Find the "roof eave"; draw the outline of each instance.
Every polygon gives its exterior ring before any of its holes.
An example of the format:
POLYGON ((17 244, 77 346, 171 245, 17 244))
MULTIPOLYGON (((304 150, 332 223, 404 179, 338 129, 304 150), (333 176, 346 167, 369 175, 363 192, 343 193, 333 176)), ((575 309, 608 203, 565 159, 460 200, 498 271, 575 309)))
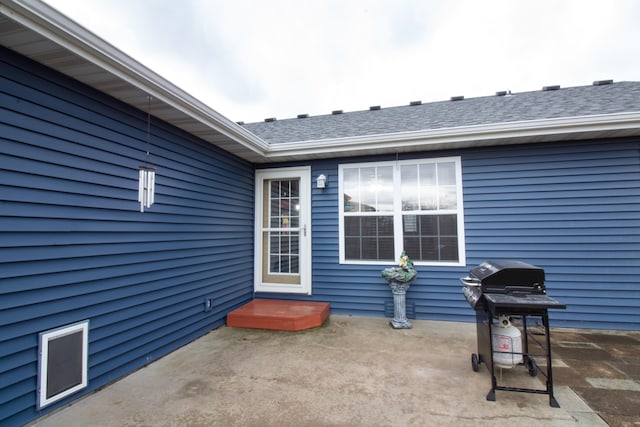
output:
POLYGON ((606 137, 640 136, 640 112, 620 113, 512 122, 426 130, 386 134, 369 135, 353 137, 271 144, 266 156, 270 161, 301 160, 306 158, 356 156, 402 152, 468 148, 473 147, 567 140, 590 139, 606 137))
MULTIPOLYGON (((265 141, 222 115, 79 25, 43 2, 24 0, 13 0, 0 3, 0 12, 30 31, 55 44, 70 53, 97 67, 105 73, 115 77, 126 84, 129 89, 124 96, 121 88, 116 95, 103 88, 97 88, 141 110, 146 111, 148 98, 139 95, 143 93, 151 96, 156 106, 160 103, 174 110, 170 118, 162 116, 163 106, 156 108, 152 105, 152 114, 204 139, 216 145, 220 145, 232 152, 251 161, 258 161, 264 157, 270 146, 265 141), (220 141, 227 138, 232 141, 220 141), (176 116, 175 111, 181 113, 176 116), (237 145, 237 149, 232 148, 237 145)), ((83 81, 82 76, 69 76, 83 81)), ((44 63, 54 69, 57 67, 44 63)))
POLYGON ((467 148, 468 147, 610 137, 640 136, 640 111, 631 112, 502 123, 320 140, 269 143, 225 117, 44 3, 36 0, 1 0, 0 13, 18 23, 27 41, 18 41, 7 47, 87 84, 144 112, 150 107, 151 114, 204 140, 251 162, 260 163, 367 155, 401 152, 467 148), (51 61, 46 54, 65 55, 74 66, 64 68, 65 61, 51 61), (149 95, 153 99, 149 107, 149 95))

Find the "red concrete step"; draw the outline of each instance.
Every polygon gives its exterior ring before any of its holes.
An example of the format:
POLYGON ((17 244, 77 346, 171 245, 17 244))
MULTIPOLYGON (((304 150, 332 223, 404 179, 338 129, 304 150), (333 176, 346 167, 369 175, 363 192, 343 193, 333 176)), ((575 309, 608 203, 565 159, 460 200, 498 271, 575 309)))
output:
POLYGON ((330 304, 321 302, 280 300, 256 299, 231 312, 227 316, 227 326, 233 327, 290 331, 297 331, 321 326, 330 315, 330 304))

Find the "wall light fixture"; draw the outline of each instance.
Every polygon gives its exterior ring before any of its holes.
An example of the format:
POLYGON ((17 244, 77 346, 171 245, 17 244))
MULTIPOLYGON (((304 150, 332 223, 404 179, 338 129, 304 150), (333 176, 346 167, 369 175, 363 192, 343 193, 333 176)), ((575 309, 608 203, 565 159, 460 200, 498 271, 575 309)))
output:
POLYGON ((321 189, 325 188, 327 179, 325 175, 323 174, 322 174, 317 177, 316 185, 317 183, 317 188, 321 189))

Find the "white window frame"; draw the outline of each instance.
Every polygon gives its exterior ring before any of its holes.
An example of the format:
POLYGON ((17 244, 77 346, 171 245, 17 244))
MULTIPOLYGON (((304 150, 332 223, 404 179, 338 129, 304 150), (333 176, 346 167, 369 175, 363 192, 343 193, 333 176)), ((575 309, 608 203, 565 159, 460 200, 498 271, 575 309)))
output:
POLYGON ((434 266, 466 266, 466 261, 463 196, 461 156, 447 157, 424 158, 396 161, 352 163, 339 164, 339 201, 339 264, 374 265, 386 265, 399 259, 403 249, 403 228, 402 217, 403 217, 401 196, 400 167, 404 165, 427 164, 450 162, 455 163, 456 185, 456 209, 438 211, 438 213, 447 214, 447 213, 456 214, 458 236, 458 261, 421 261, 413 260, 415 265, 434 266), (394 195, 394 209, 392 213, 394 220, 394 260, 345 260, 344 228, 343 175, 344 169, 353 168, 383 167, 392 165, 393 169, 394 195))

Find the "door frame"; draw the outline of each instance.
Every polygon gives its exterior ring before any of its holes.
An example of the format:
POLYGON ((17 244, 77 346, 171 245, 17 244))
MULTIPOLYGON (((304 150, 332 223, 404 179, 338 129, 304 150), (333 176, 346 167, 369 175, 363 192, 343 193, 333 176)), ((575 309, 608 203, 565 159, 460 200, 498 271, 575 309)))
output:
POLYGON ((255 169, 255 206, 254 237, 254 292, 272 292, 311 295, 312 258, 311 231, 311 167, 307 166, 265 169, 255 169), (278 179, 286 179, 289 178, 300 178, 299 194, 301 207, 300 214, 300 226, 301 230, 299 247, 300 253, 299 263, 300 275, 300 284, 274 283, 264 283, 262 279, 263 263, 263 246, 262 237, 263 229, 264 201, 263 186, 265 180, 278 179))

